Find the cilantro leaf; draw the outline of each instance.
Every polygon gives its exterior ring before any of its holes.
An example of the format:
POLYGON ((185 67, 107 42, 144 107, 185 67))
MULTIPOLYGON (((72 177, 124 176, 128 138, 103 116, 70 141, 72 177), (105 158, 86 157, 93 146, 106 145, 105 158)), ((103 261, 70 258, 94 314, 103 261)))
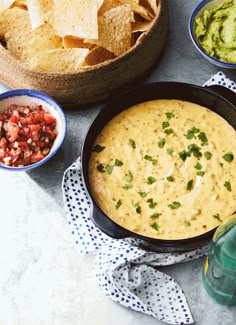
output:
POLYGON ((155 202, 154 203, 153 198, 148 199, 147 201, 149 204, 149 208, 154 208, 157 204, 157 202, 155 202))
POLYGON ((141 208, 138 202, 137 204, 136 202, 135 206, 136 212, 139 214, 141 214, 141 208))
POLYGON ((200 176, 204 176, 205 172, 204 171, 200 171, 196 173, 198 174, 196 175, 200 176))
POLYGON ((150 218, 154 219, 158 218, 161 214, 162 213, 155 213, 151 215, 150 218))
POLYGON ((200 132, 200 129, 198 129, 194 127, 190 128, 192 129, 187 130, 187 134, 185 136, 188 138, 186 139, 191 139, 196 138, 195 134, 200 132))
POLYGON ((166 151, 167 154, 170 155, 174 152, 174 150, 170 148, 167 148, 166 151))
POLYGON ((133 185, 130 183, 126 184, 121 188, 123 188, 127 190, 131 189, 132 187, 133 189, 133 185))
POLYGON ((148 194, 148 192, 138 192, 139 195, 143 198, 147 196, 148 194))
POLYGON ((115 166, 119 167, 123 165, 123 164, 120 160, 116 159, 115 160, 115 166))
POLYGON ((93 151, 98 153, 104 150, 105 148, 105 146, 102 146, 98 144, 96 144, 92 150, 93 151))
POLYGON ((181 206, 180 202, 174 201, 172 203, 167 206, 172 209, 176 209, 180 207, 181 206))
POLYGON ((157 164, 157 159, 153 159, 152 161, 152 165, 156 166, 157 164))
POLYGON ((227 153, 223 156, 222 157, 225 161, 230 162, 234 159, 234 155, 230 152, 227 153))
POLYGON ((145 155, 144 158, 146 160, 152 161, 153 158, 151 157, 153 156, 145 155))
POLYGON ((175 132, 173 130, 172 128, 168 128, 170 129, 165 129, 164 132, 169 135, 175 132))
POLYGON ((189 190, 189 191, 193 189, 193 180, 189 180, 191 181, 188 181, 187 186, 187 190, 189 190))
POLYGON ((224 186, 230 193, 232 190, 232 189, 230 181, 226 181, 224 184, 224 186))
POLYGON ((129 143, 132 147, 133 148, 135 149, 136 148, 136 144, 134 140, 133 139, 129 139, 129 143))
POLYGON ((165 113, 168 120, 171 120, 169 119, 174 118, 175 115, 171 112, 166 112, 168 113, 165 113))
POLYGON ((107 174, 111 175, 110 174, 112 173, 114 166, 115 165, 106 165, 106 170, 107 174))
POLYGON ((208 140, 206 136, 205 132, 200 132, 200 135, 199 133, 198 137, 201 142, 201 146, 203 146, 207 144, 208 144, 208 140))
POLYGON ((147 178, 147 184, 150 185, 156 182, 158 180, 154 177, 150 176, 147 178))
POLYGON ((159 225, 155 222, 150 226, 157 231, 159 230, 159 225))
POLYGON ((126 176, 126 181, 129 182, 131 182, 133 180, 133 176, 132 172, 129 171, 127 178, 126 176))
POLYGON ((191 222, 187 221, 184 221, 183 225, 188 227, 189 226, 191 225, 191 222))
POLYGON ((203 155, 202 154, 200 151, 200 147, 199 147, 195 144, 190 144, 188 147, 189 152, 192 154, 193 154, 194 157, 199 158, 203 155))
POLYGON ((168 121, 164 121, 163 123, 162 121, 162 129, 165 129, 170 126, 169 122, 168 121))
POLYGON ((158 146, 159 148, 163 148, 165 144, 165 139, 163 138, 158 141, 158 146))
POLYGON ((222 221, 218 212, 216 215, 213 215, 214 218, 220 221, 222 221))
POLYGON ((122 201, 120 200, 118 200, 115 206, 117 210, 118 210, 121 205, 122 205, 122 201))
POLYGON ((179 152, 178 154, 180 158, 184 161, 188 158, 186 157, 190 157, 190 152, 182 151, 183 152, 179 152))
POLYGON ((208 152, 206 152, 205 151, 204 156, 206 160, 210 160, 212 156, 212 153, 208 152))
POLYGON ((201 170, 202 169, 202 165, 198 162, 197 163, 194 167, 195 168, 198 170, 201 170))
POLYGON ((170 182, 174 182, 174 178, 170 175, 171 176, 166 177, 166 179, 170 182))

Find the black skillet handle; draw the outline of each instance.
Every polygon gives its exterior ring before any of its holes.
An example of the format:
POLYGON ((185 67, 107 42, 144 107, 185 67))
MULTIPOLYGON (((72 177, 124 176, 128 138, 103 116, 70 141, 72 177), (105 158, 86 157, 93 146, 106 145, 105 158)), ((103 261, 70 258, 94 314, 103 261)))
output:
POLYGON ((212 85, 210 86, 206 86, 206 88, 208 88, 218 94, 222 96, 227 100, 233 104, 236 108, 236 93, 225 87, 220 85, 212 85))
POLYGON ((100 229, 106 234, 111 237, 115 239, 122 239, 128 237, 130 237, 130 235, 125 229, 120 226, 116 224, 104 215, 102 211, 94 204, 93 205, 92 215, 91 217, 94 222, 99 229, 100 229))

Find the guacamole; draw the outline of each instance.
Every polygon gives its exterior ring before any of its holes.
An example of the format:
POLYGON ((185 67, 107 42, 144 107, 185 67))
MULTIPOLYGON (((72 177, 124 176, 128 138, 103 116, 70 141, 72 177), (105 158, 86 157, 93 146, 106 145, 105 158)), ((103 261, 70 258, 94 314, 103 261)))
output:
POLYGON ((231 63, 236 63, 236 5, 233 0, 226 0, 220 4, 220 5, 209 10, 204 10, 200 17, 196 18, 195 23, 195 34, 197 38, 199 43, 206 52, 209 55, 221 61, 231 63))

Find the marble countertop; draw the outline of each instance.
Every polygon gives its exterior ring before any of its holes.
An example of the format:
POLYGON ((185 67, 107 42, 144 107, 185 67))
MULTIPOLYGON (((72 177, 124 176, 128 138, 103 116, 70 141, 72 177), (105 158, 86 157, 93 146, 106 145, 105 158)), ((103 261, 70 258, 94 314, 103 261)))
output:
MULTIPOLYGON (((68 133, 62 148, 46 165, 26 173, 22 172, 15 173, 0 171, 0 205, 1 209, 0 218, 0 325, 122 325, 155 325, 163 323, 151 317, 124 308, 105 297, 97 286, 93 263, 94 255, 80 257, 66 223, 62 199, 61 184, 63 172, 74 160, 79 154, 87 128, 101 106, 93 106, 85 110, 67 111, 68 133)), ((149 75, 145 82, 156 81, 182 81, 201 85, 219 70, 201 57, 192 44, 188 32, 188 20, 193 7, 200 1, 194 0, 169 0, 170 14, 170 34, 162 58, 149 75)), ((212 301, 203 288, 201 282, 201 275, 204 259, 194 261, 165 268, 165 272, 173 276, 181 285, 184 290, 196 324, 201 325, 231 325, 235 324, 236 314, 236 308, 222 306, 212 301)), ((229 77, 236 80, 236 73, 232 71, 223 71, 229 77)))

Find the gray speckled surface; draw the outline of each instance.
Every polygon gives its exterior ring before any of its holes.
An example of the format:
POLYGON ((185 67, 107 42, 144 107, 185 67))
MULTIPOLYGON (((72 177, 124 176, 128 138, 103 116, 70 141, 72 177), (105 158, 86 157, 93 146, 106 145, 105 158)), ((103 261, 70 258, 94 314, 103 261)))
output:
MULTIPOLYGON (((82 144, 87 128, 100 108, 100 106, 94 106, 82 111, 77 110, 67 112, 68 132, 65 143, 59 152, 47 165, 27 173, 13 173, 0 171, 0 272, 0 300, 1 304, 0 319, 0 325, 120 325, 163 324, 157 320, 139 313, 128 310, 112 302, 101 293, 97 286, 94 271, 92 266, 93 256, 80 257, 69 233, 64 216, 61 188, 61 181, 63 172, 80 153, 82 144)), ((193 7, 200 1, 192 0, 169 0, 170 10, 170 33, 166 47, 159 64, 155 66, 146 81, 168 80, 189 82, 201 85, 212 75, 217 72, 218 68, 207 62, 196 50, 192 44, 188 32, 188 20, 193 7)), ((163 270, 173 276, 182 286, 185 291, 196 325, 233 325, 236 321, 236 307, 227 307, 216 304, 206 293, 201 284, 201 272, 204 259, 174 266, 167 267, 163 270)), ((228 76, 236 81, 236 71, 224 71, 228 76)))

